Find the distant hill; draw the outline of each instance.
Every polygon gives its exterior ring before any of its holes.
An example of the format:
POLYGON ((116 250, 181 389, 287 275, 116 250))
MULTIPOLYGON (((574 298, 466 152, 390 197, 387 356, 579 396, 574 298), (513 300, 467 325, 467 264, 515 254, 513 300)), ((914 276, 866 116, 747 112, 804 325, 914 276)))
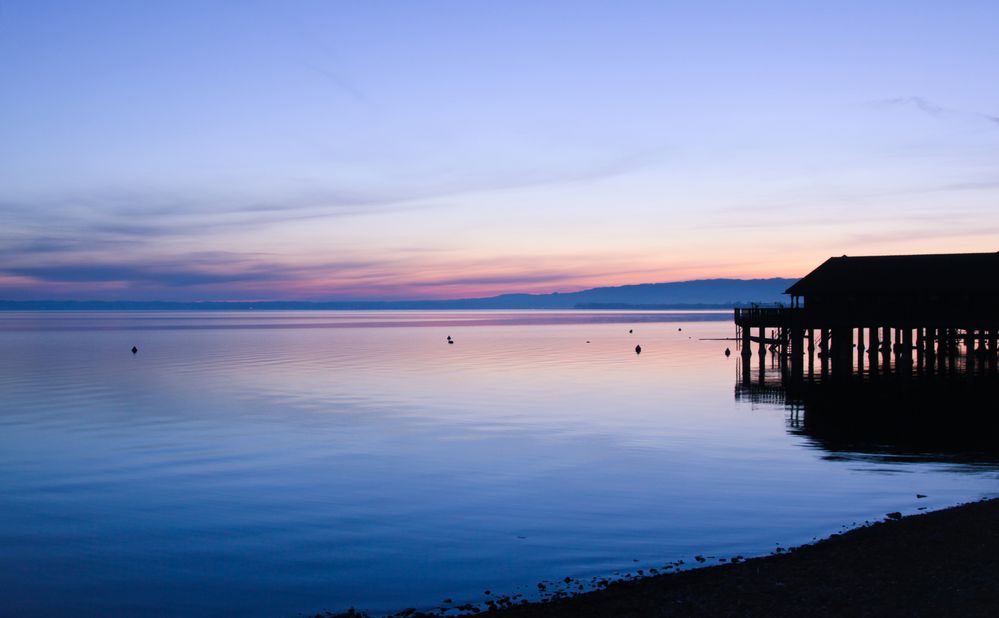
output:
POLYGON ((303 301, 229 302, 90 301, 0 301, 0 310, 288 310, 301 309, 323 310, 478 309, 661 309, 729 308, 757 303, 774 303, 788 300, 783 293, 797 279, 771 278, 767 279, 710 279, 668 283, 657 283, 595 288, 571 293, 531 294, 508 294, 491 297, 445 300, 307 302, 303 301))

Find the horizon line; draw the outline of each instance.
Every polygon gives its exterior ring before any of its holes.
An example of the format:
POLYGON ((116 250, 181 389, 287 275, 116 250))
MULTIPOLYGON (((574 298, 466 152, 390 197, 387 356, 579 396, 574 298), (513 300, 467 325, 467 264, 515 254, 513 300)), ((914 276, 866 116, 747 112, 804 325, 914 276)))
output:
MULTIPOLYGON (((664 286, 694 283, 731 282, 796 281, 802 277, 773 276, 748 278, 728 277, 713 277, 672 281, 601 285, 566 291, 558 290, 543 292, 505 292, 484 296, 460 296, 447 298, 405 297, 401 298, 355 297, 324 299, 310 298, 304 299, 282 298, 236 299, 217 298, 213 299, 148 299, 126 298, 67 298, 41 297, 21 299, 0 298, 0 303, 6 304, 79 303, 209 304, 214 303, 218 304, 279 303, 322 304, 379 304, 463 302, 486 301, 511 297, 526 297, 537 298, 553 296, 578 294, 598 290, 638 288, 644 286, 664 286)), ((716 305, 724 303, 669 303, 673 304, 709 304, 716 305)), ((737 304, 743 301, 731 301, 737 304)))

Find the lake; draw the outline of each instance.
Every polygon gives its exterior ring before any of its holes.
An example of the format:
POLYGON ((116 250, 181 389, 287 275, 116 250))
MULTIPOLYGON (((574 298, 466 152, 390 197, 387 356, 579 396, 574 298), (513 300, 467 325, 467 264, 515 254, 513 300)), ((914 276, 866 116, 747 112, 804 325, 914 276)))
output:
POLYGON ((730 312, 560 312, 492 311, 302 312, 9 312, 0 318, 0 616, 288 616, 354 606, 374 613, 438 605, 444 600, 479 603, 496 594, 537 595, 539 582, 623 575, 675 561, 758 555, 810 541, 891 512, 914 513, 999 494, 999 467, 987 459, 866 447, 853 451, 807 435, 782 403, 736 395, 740 368, 734 342, 713 340, 735 335, 730 312))

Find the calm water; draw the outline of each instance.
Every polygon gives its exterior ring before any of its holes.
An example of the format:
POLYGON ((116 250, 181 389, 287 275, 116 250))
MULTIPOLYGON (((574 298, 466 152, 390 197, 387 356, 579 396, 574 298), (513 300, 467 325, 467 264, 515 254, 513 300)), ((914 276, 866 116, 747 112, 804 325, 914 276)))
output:
POLYGON ((738 358, 722 355, 729 342, 700 340, 734 333, 728 313, 337 312, 239 313, 0 313, 0 615, 19 616, 287 616, 351 606, 377 611, 484 599, 484 593, 532 592, 539 580, 609 575, 693 557, 761 554, 831 533, 855 522, 997 494, 997 466, 929 457, 831 451, 793 427, 782 405, 735 400, 738 358))

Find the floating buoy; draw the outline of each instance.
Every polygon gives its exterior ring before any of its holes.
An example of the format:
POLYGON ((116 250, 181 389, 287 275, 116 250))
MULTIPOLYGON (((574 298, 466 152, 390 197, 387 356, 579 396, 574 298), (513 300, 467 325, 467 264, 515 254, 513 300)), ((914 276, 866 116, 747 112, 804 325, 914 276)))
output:
POLYGON ((678 327, 678 332, 682 332, 682 327, 680 327, 679 329, 678 327))
POLYGON ((138 348, 135 346, 134 345, 131 349, 131 351, 134 355, 135 354, 138 352, 138 348))
POLYGON ((633 330, 631 329, 628 330, 629 334, 633 333, 633 330))
POLYGON ((729 357, 731 354, 731 352, 729 348, 726 348, 724 353, 726 357, 729 357))
POLYGON ((635 350, 636 354, 640 354, 642 350, 641 346, 640 345, 636 345, 635 350))

